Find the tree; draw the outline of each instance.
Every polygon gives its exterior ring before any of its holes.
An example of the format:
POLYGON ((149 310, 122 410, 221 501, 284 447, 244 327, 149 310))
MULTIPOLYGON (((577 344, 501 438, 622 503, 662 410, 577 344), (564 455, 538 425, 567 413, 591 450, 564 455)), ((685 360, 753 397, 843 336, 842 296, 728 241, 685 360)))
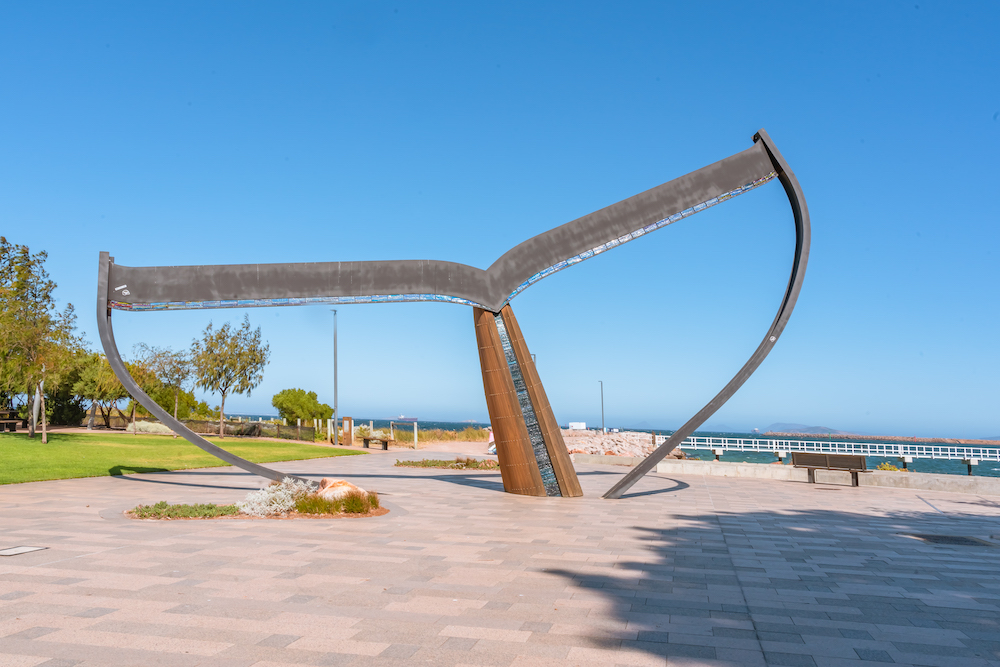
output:
MULTIPOLYGON (((192 374, 192 365, 190 355, 184 352, 174 352, 168 349, 148 346, 141 342, 137 347, 139 355, 158 378, 161 386, 173 393, 173 417, 177 420, 181 392, 192 374)), ((162 392, 157 391, 155 396, 151 393, 151 397, 167 410, 171 409, 162 403, 162 392)))
MULTIPOLYGON (((105 356, 97 353, 90 353, 82 364, 78 379, 73 386, 73 393, 91 401, 99 408, 106 428, 110 428, 112 409, 122 400, 130 396, 118 379, 105 356)), ((159 381, 150 367, 141 358, 131 362, 125 362, 126 368, 135 381, 144 391, 151 392, 159 386, 159 381)))
POLYGON ((272 406, 276 408, 282 418, 290 420, 301 419, 329 419, 333 413, 333 409, 329 405, 319 403, 316 392, 307 392, 302 389, 295 388, 279 391, 272 399, 272 406))
POLYGON ((213 393, 219 393, 221 397, 219 423, 220 437, 224 437, 224 413, 226 397, 231 393, 251 395, 252 390, 263 381, 263 370, 269 360, 269 345, 262 342, 261 329, 251 330, 249 317, 245 316, 242 325, 236 330, 228 322, 215 331, 211 322, 202 333, 202 340, 193 340, 191 356, 194 366, 197 386, 213 393))
POLYGON ((93 405, 98 407, 106 428, 110 428, 111 410, 119 401, 128 395, 111 368, 105 356, 98 353, 90 353, 84 363, 79 378, 73 388, 74 393, 90 401, 93 405))
MULTIPOLYGON (((56 284, 49 277, 44 265, 48 255, 43 251, 32 254, 27 246, 13 244, 0 235, 0 392, 9 398, 23 393, 27 404, 37 391, 42 397, 42 442, 47 440, 43 383, 47 381, 52 389, 70 375, 66 370, 73 365, 83 342, 75 330, 75 315, 72 304, 68 304, 61 312, 57 311, 53 294, 56 284)), ((32 418, 28 437, 34 437, 35 424, 32 418)))

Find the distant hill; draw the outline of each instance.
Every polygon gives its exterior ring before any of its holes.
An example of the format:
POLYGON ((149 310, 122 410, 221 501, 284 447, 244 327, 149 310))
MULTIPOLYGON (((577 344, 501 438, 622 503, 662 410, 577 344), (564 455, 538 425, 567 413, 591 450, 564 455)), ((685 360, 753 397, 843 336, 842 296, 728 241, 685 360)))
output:
POLYGON ((822 435, 851 435, 851 433, 820 426, 809 426, 801 424, 791 423, 773 423, 766 428, 764 432, 789 433, 798 433, 822 435))

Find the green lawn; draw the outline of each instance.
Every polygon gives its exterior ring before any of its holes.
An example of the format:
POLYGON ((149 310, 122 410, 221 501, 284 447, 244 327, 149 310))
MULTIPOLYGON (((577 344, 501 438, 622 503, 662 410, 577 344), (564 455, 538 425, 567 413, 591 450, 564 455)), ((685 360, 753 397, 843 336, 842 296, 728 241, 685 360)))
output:
MULTIPOLYGON (((152 435, 59 433, 49 434, 47 444, 41 444, 40 434, 31 440, 26 434, 0 433, 0 484, 72 478, 115 475, 218 466, 226 464, 182 439, 152 435)), ((208 438, 212 442, 243 458, 259 463, 361 454, 357 451, 312 445, 298 442, 278 442, 230 437, 225 439, 208 438)))

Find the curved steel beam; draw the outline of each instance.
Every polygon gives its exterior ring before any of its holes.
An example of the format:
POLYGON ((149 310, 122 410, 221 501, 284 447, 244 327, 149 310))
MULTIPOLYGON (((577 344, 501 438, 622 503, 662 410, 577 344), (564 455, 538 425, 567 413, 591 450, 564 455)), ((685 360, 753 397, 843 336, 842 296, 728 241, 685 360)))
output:
POLYGON ((603 498, 618 499, 643 476, 655 468, 656 464, 698 428, 728 400, 744 383, 768 355, 783 331, 791 314, 800 291, 807 265, 811 233, 809 216, 805 198, 797 179, 763 128, 754 137, 755 142, 767 149, 769 155, 774 164, 792 208, 796 233, 796 247, 789 281, 783 300, 775 318, 761 343, 747 362, 722 390, 692 418, 670 436, 666 442, 655 450, 604 494, 603 498))
POLYGON ((177 420, 146 394, 131 376, 118 351, 114 337, 111 319, 111 310, 108 306, 109 269, 114 263, 107 252, 100 252, 97 307, 97 319, 100 338, 109 364, 129 394, 172 430, 203 450, 227 463, 238 467, 249 472, 278 482, 289 477, 315 486, 314 482, 297 476, 278 472, 237 456, 209 442, 177 420))

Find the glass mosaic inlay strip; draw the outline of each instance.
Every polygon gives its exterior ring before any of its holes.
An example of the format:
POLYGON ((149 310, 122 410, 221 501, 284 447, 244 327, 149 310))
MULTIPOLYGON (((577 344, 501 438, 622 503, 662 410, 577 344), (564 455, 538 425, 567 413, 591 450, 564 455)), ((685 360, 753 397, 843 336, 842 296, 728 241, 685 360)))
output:
POLYGON ((261 299, 241 299, 210 301, 127 303, 113 300, 109 302, 111 307, 119 310, 138 311, 183 310, 196 309, 241 308, 273 306, 290 306, 316 304, 350 304, 404 302, 446 302, 489 309, 485 306, 463 298, 433 294, 397 294, 390 295, 315 297, 261 299))
POLYGON ((514 384, 519 404, 547 496, 562 496, 554 471, 526 385, 520 366, 512 347, 511 342, 502 317, 498 312, 494 316, 504 353, 514 384))

